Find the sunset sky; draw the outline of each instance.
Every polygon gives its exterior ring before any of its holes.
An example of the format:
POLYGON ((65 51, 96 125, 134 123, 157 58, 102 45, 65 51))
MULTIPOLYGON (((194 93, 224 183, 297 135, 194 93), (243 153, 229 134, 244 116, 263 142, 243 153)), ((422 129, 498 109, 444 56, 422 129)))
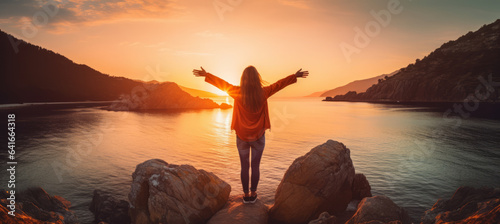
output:
POLYGON ((0 29, 19 38, 59 53, 78 63, 85 64, 106 74, 144 80, 173 81, 184 86, 218 93, 215 88, 192 75, 192 69, 202 66, 208 71, 238 85, 241 73, 246 66, 254 64, 266 81, 273 82, 301 68, 310 70, 310 77, 280 92, 279 96, 303 96, 317 91, 331 89, 355 80, 392 72, 426 55, 445 42, 456 39, 469 31, 473 31, 500 18, 500 1, 432 0, 360 0, 352 1, 316 0, 164 0, 160 1, 150 0, 0 0, 0 29), (342 49, 350 49, 351 55, 344 53, 342 49), (359 31, 367 35, 360 39, 359 31), (151 76, 149 71, 155 71, 151 76))

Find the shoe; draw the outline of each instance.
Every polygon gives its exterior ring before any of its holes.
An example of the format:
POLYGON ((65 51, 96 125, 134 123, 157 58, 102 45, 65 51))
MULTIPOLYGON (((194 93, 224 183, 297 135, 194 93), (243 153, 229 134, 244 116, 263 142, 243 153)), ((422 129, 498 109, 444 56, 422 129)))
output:
POLYGON ((254 195, 256 196, 250 196, 249 199, 249 203, 255 203, 257 199, 257 194, 254 195))
POLYGON ((247 197, 243 196, 243 203, 245 204, 252 203, 251 200, 252 197, 247 197))

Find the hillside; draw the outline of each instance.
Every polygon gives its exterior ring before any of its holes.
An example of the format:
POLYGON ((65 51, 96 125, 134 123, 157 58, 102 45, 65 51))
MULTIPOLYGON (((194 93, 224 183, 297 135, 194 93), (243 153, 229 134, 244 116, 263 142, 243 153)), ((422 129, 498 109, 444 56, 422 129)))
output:
POLYGON ((65 57, 52 51, 28 43, 17 39, 4 32, 0 31, 0 70, 2 74, 0 77, 0 103, 46 102, 63 101, 83 101, 90 100, 101 101, 117 99, 122 93, 130 92, 132 88, 141 83, 122 77, 114 77, 103 74, 85 65, 77 64, 65 57), (17 54, 9 38, 13 38, 14 42, 21 41, 17 47, 18 49, 17 54))
POLYGON ((197 97, 218 97, 220 96, 214 93, 209 92, 196 89, 194 89, 178 85, 184 91, 188 93, 192 96, 197 97))
POLYGON ((324 90, 322 91, 314 92, 310 94, 305 96, 306 97, 320 97, 321 95, 322 94, 327 91, 330 91, 328 90, 324 90))
POLYGON ((384 74, 374 77, 366 79, 359 80, 353 81, 345 85, 329 90, 320 92, 316 92, 308 96, 315 97, 323 97, 341 95, 345 94, 350 91, 355 91, 359 93, 361 92, 365 92, 368 88, 375 84, 377 84, 379 79, 384 79, 385 75, 389 77, 397 73, 400 70, 388 74, 384 74))
MULTIPOLYGON (((112 101, 129 97, 135 93, 137 89, 147 89, 146 95, 140 97, 141 102, 134 102, 134 105, 147 101, 149 96, 155 96, 160 103, 155 103, 155 109, 162 109, 157 105, 163 105, 163 108, 214 108, 220 106, 215 103, 189 95, 177 85, 159 83, 155 81, 145 82, 107 75, 97 71, 86 65, 75 63, 62 55, 18 39, 0 30, 0 104, 13 103, 40 102, 66 102, 89 101, 112 101), (183 106, 177 101, 171 103, 176 105, 167 105, 171 102, 162 100, 155 91, 160 90, 181 97, 183 106), (163 88, 143 88, 151 85, 163 88), (165 91, 167 85, 172 91, 165 91), (17 43, 14 45, 10 42, 17 43)), ((205 93, 202 91, 186 88, 190 92, 200 95, 205 93)), ((149 109, 142 105, 141 109, 149 109)), ((137 109, 131 107, 127 109, 137 109)), ((173 97, 164 97, 169 99, 173 97)))
POLYGON ((336 96, 331 100, 352 101, 387 102, 457 102, 462 101, 472 94, 481 101, 499 101, 499 94, 498 84, 493 83, 500 81, 500 19, 491 24, 485 25, 475 32, 469 32, 456 40, 447 42, 421 60, 417 59, 415 63, 403 68, 396 74, 367 89, 365 93, 350 92, 344 95, 336 96), (485 88, 483 84, 489 82, 492 86, 485 88))

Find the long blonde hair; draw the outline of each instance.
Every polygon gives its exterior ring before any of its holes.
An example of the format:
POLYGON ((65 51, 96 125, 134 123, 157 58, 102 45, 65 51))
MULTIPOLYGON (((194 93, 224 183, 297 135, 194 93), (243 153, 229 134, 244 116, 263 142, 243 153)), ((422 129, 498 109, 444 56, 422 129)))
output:
POLYGON ((240 82, 241 94, 242 102, 246 109, 250 110, 251 112, 255 112, 259 110, 264 102, 263 101, 263 95, 264 95, 262 87, 263 87, 263 82, 261 77, 257 70, 254 66, 248 66, 243 72, 240 82))

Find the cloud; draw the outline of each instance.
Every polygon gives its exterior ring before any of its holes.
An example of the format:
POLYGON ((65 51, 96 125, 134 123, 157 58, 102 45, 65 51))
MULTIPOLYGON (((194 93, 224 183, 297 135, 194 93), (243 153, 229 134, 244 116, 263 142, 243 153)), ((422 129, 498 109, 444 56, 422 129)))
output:
POLYGON ((104 20, 111 20, 133 18, 149 19, 154 18, 162 18, 167 17, 177 9, 176 1, 170 0, 127 0, 85 0, 83 1, 79 1, 71 2, 71 7, 73 10, 81 19, 93 21, 104 20))
POLYGON ((40 8, 39 3, 35 0, 3 0, 1 1, 0 2, 0 18, 4 18, 2 19, 18 16, 34 15, 33 14, 40 8))
POLYGON ((37 22, 44 25, 53 30, 59 30, 69 28, 73 26, 88 26, 127 20, 155 20, 169 18, 182 12, 182 8, 178 5, 176 0, 0 0, 0 24, 4 24, 8 21, 8 25, 21 27, 28 21, 36 25, 37 22))

